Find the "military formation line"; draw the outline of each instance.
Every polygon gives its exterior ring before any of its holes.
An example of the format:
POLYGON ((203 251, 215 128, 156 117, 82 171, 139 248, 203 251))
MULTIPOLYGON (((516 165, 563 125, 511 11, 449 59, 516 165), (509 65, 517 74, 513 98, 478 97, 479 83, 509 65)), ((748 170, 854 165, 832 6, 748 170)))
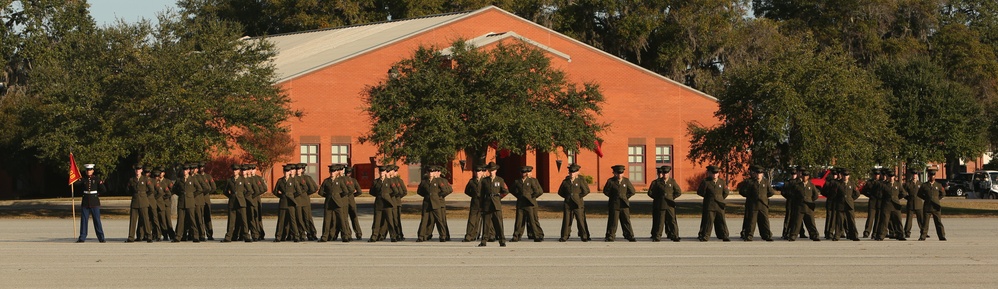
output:
MULTIPOLYGON (((815 188, 806 169, 793 169, 782 190, 783 197, 787 200, 782 239, 794 242, 798 237, 821 241, 814 216, 818 197, 825 196, 824 239, 836 241, 841 239, 860 240, 855 218, 855 200, 864 195, 870 199, 869 212, 863 238, 905 240, 910 237, 913 218, 919 226, 919 241, 928 238, 928 218, 932 217, 939 241, 946 241, 940 212, 944 189, 934 178, 935 170, 929 167, 926 182, 920 182, 918 172, 909 171, 902 182, 890 169, 874 169, 869 180, 860 187, 847 170, 835 168, 822 188, 815 188), (908 214, 902 226, 902 210, 908 214)), ((132 195, 127 242, 143 241, 202 242, 213 239, 209 194, 217 189, 216 182, 204 171, 204 163, 181 165, 176 180, 167 179, 163 167, 147 169, 141 165, 133 166, 136 175, 127 182, 127 190, 132 195), (170 215, 173 194, 178 197, 175 230, 170 215)), ((362 228, 357 218, 356 197, 363 193, 358 181, 351 176, 351 168, 343 165, 329 165, 330 176, 318 184, 305 172, 306 164, 287 164, 271 191, 279 200, 277 224, 272 242, 339 241, 363 240, 362 228), (323 221, 318 230, 313 222, 310 200, 312 193, 324 197, 323 221)), ((515 223, 510 242, 518 242, 524 236, 538 243, 545 239, 538 219, 536 199, 544 193, 530 166, 521 167, 521 176, 509 185, 496 174, 497 164, 474 167, 474 176, 464 190, 471 200, 464 242, 478 241, 481 247, 494 240, 505 247, 501 199, 511 194, 516 198, 515 223)), ((253 165, 232 165, 233 177, 224 181, 223 194, 228 197, 228 221, 223 242, 241 241, 250 242, 267 240, 262 224, 261 197, 270 188, 253 165)), ((368 193, 374 197, 374 218, 368 242, 405 241, 401 220, 401 202, 407 193, 405 184, 398 176, 398 165, 377 166, 378 173, 368 193)), ((454 191, 437 166, 428 166, 428 174, 418 186, 417 194, 423 198, 416 242, 430 241, 435 230, 439 242, 451 241, 444 198, 454 191)), ((761 167, 750 166, 748 177, 737 186, 739 194, 745 198, 745 213, 740 238, 752 242, 757 226, 764 241, 774 241, 769 219, 770 199, 776 192, 761 167)), ((670 177, 671 166, 657 167, 657 178, 651 182, 647 193, 653 199, 651 240, 657 242, 665 235, 670 241, 681 241, 676 218, 676 200, 683 194, 676 180, 670 177)), ((707 177, 699 185, 696 192, 703 199, 701 224, 697 239, 706 243, 714 232, 719 240, 730 241, 724 212, 730 191, 717 166, 707 166, 707 177)), ((567 175, 558 188, 558 195, 564 198, 560 242, 569 240, 574 222, 581 242, 591 241, 584 200, 590 192, 589 185, 579 174, 580 165, 570 164, 567 175)), ((636 242, 630 219, 630 198, 637 193, 629 178, 623 177, 624 165, 612 166, 614 175, 603 185, 603 192, 608 198, 608 217, 604 242, 616 241, 618 225, 625 240, 636 242)), ((93 164, 86 164, 84 178, 75 185, 84 193, 81 205, 83 214, 78 242, 86 241, 88 220, 92 218, 99 242, 105 242, 100 217, 99 195, 104 191, 103 182, 93 175, 93 164)))

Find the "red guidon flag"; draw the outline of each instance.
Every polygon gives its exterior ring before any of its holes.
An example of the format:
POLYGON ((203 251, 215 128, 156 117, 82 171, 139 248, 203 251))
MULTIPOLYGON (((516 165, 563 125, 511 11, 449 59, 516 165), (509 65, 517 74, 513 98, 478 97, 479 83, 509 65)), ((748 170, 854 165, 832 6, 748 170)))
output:
POLYGON ((82 178, 75 161, 74 157, 72 153, 69 155, 70 161, 69 180, 69 184, 71 185, 82 178))
POLYGON ((595 145, 596 145, 595 152, 598 157, 601 158, 603 157, 603 153, 601 147, 601 141, 598 140, 594 141, 595 145))

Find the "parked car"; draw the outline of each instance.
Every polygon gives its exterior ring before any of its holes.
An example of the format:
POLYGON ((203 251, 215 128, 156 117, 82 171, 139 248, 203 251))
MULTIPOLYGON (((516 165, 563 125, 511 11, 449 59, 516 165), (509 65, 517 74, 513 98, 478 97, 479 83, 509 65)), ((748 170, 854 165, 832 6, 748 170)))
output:
POLYGON ((958 173, 952 177, 948 183, 946 191, 948 196, 965 196, 974 190, 974 173, 958 173))
MULTIPOLYGON (((774 171, 773 175, 776 177, 771 178, 771 184, 773 188, 781 192, 785 185, 785 180, 789 177, 789 173, 785 171, 779 169, 774 171)), ((824 169, 819 172, 817 176, 813 174, 810 181, 817 187, 815 188, 821 189, 826 181, 826 178, 831 177, 830 170, 824 169)))
POLYGON ((790 173, 781 169, 777 169, 773 171, 773 176, 771 179, 771 185, 774 189, 778 191, 782 191, 785 186, 786 179, 790 177, 790 173))
POLYGON ((940 179, 938 178, 934 180, 941 185, 943 187, 944 191, 948 190, 950 184, 948 183, 951 182, 947 179, 940 179))
POLYGON ((974 184, 974 198, 990 199, 994 199, 998 198, 998 171, 990 171, 979 170, 974 173, 973 186, 974 184))
POLYGON ((779 180, 774 179, 771 183, 771 185, 775 190, 779 191, 783 192, 782 191, 785 186, 785 181, 779 180))
POLYGON ((820 190, 821 189, 822 189, 827 179, 831 177, 831 170, 825 169, 816 174, 813 174, 810 180, 813 185, 820 190))

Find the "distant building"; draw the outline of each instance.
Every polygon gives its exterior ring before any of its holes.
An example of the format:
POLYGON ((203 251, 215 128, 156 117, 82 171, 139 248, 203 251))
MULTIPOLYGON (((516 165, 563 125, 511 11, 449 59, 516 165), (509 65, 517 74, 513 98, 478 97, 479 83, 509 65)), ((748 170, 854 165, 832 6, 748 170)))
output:
MULTIPOLYGON (((577 83, 592 81, 600 84, 606 99, 601 120, 612 123, 602 146, 603 158, 598 161, 594 152, 552 153, 531 152, 526 155, 497 158, 505 180, 518 178, 518 168, 523 165, 535 166, 535 174, 546 191, 554 191, 567 173, 568 163, 577 162, 583 167, 581 172, 601 182, 612 175, 610 167, 618 163, 628 166, 628 176, 637 187, 644 188, 655 178, 655 167, 666 164, 674 166, 674 175, 686 191, 690 190, 685 181, 704 171, 685 158, 689 150, 689 140, 686 131, 688 121, 714 126, 718 121, 713 115, 719 106, 715 98, 542 26, 495 7, 488 7, 479 10, 380 23, 276 35, 265 37, 277 46, 278 54, 274 60, 279 77, 278 85, 290 95, 292 108, 306 113, 302 119, 288 120, 292 136, 300 148, 289 162, 305 162, 317 180, 327 177, 326 165, 348 162, 355 167, 361 183, 369 184, 374 170, 370 163, 377 150, 370 144, 359 144, 358 138, 371 128, 369 117, 363 111, 362 94, 365 87, 375 85, 384 78, 392 64, 409 56, 419 45, 434 45, 445 48, 456 39, 466 39, 481 48, 501 42, 521 41, 547 51, 553 66, 566 72, 570 80, 577 83), (556 167, 557 159, 563 162, 560 170, 556 167)), ((470 164, 462 171, 456 157, 454 162, 446 165, 459 192, 470 177, 470 164)), ((419 183, 420 173, 418 164, 397 164, 401 166, 401 176, 411 187, 419 183)), ((279 178, 278 170, 271 170, 271 179, 279 178)))

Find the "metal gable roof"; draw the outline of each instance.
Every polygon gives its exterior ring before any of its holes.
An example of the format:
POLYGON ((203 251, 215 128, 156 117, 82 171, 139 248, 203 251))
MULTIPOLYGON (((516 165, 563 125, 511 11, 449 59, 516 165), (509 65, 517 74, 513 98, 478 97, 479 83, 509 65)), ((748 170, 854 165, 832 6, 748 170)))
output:
POLYGON ((471 11, 395 21, 328 29, 276 35, 257 38, 269 41, 274 44, 278 54, 273 59, 279 83, 314 71, 363 53, 376 49, 419 33, 451 22, 473 14, 478 11, 471 11))
MULTIPOLYGON (((300 32, 254 38, 270 41, 275 45, 277 53, 273 60, 276 70, 279 84, 297 77, 405 39, 410 37, 489 10, 495 10, 521 20, 531 25, 589 49, 595 52, 609 57, 623 64, 680 87, 712 101, 719 101, 715 97, 613 55, 536 23, 522 18, 495 6, 489 6, 478 10, 429 16, 417 18, 300 32)), ((478 39, 478 41, 490 43, 498 40, 486 39, 478 39)), ((498 39, 519 36, 514 33, 498 39)), ((520 37, 523 41, 534 42, 531 40, 520 37)), ((543 49, 548 47, 541 45, 543 49)), ((530 43, 536 45, 540 43, 530 43)))
MULTIPOLYGON (((516 39, 522 41, 527 44, 532 45, 540 49, 571 62, 571 56, 567 54, 547 46, 518 34, 513 31, 508 31, 500 33, 490 32, 486 34, 466 41, 469 44, 474 47, 483 47, 510 38, 516 39)), ((449 47, 440 51, 441 54, 445 56, 450 56, 453 52, 453 47, 449 47)))

